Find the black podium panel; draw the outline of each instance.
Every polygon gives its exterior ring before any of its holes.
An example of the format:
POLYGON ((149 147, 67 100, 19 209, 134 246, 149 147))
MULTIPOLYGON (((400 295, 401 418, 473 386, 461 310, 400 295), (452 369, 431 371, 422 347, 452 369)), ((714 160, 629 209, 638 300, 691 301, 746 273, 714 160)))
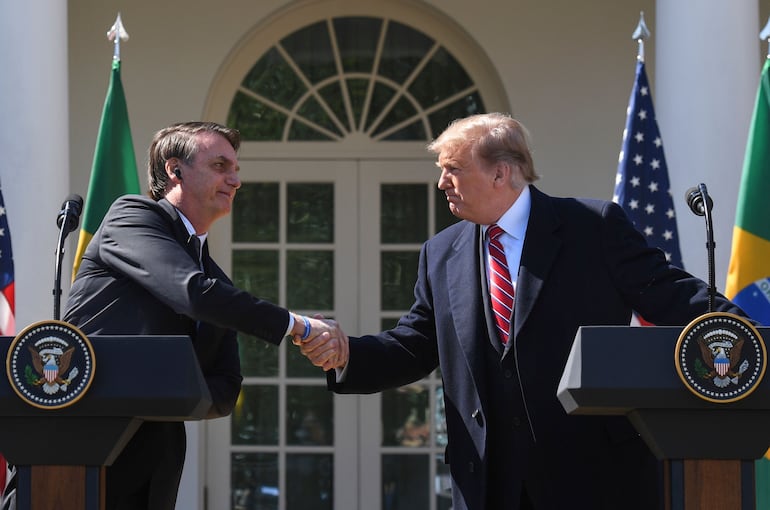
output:
MULTIPOLYGON (((81 399, 67 407, 59 409, 40 409, 27 404, 17 395, 6 377, 0 377, 0 449, 10 462, 19 465, 110 465, 143 421, 179 421, 203 419, 211 406, 211 397, 202 375, 189 336, 91 336, 90 340, 94 349, 95 366, 93 384, 81 399)), ((0 337, 0 357, 4 360, 13 337, 0 337)))
MULTIPOLYGON (((770 373, 766 375, 754 392, 739 401, 728 403, 713 403, 700 398, 688 390, 677 374, 675 363, 675 346, 683 328, 671 327, 588 326, 579 328, 556 395, 569 414, 627 415, 657 457, 663 459, 754 459, 762 457, 770 445, 770 373)), ((770 339, 770 328, 757 328, 764 339, 770 339)))

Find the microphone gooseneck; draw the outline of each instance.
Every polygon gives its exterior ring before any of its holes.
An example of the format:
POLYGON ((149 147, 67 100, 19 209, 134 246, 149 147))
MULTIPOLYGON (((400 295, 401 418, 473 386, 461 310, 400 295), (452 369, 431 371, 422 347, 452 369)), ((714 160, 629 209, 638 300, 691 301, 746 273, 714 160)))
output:
POLYGON ((685 199, 689 207, 694 214, 705 217, 706 224, 708 267, 709 278, 708 295, 708 311, 713 312, 716 293, 715 278, 715 244, 713 236, 713 229, 711 211, 713 207, 713 202, 707 191, 705 183, 700 183, 697 187, 689 188, 685 194, 685 199))
POLYGON ((56 224, 59 229, 59 233, 55 261, 55 277, 53 293, 54 297, 54 319, 59 321, 60 317, 61 279, 61 268, 64 251, 64 242, 68 234, 78 228, 80 215, 83 207, 83 198, 76 194, 71 194, 65 199, 57 216, 56 224))

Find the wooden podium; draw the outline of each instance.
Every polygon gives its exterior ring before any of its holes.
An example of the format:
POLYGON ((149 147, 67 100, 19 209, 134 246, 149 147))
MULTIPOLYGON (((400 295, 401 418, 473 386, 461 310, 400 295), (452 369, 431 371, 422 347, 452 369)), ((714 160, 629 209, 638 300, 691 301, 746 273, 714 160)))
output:
MULTIPOLYGON (((755 391, 740 400, 729 403, 713 403, 698 397, 687 388, 677 373, 675 362, 675 347, 683 327, 637 327, 592 326, 579 328, 558 389, 558 397, 568 414, 626 415, 657 458, 665 461, 664 499, 667 510, 755 510, 754 461, 762 457, 770 445, 770 377, 766 374, 755 391)), ((756 328, 764 340, 770 338, 770 328, 756 328)))
MULTIPOLYGON (((93 346, 95 363, 94 377, 91 386, 81 399, 64 408, 52 410, 31 406, 17 395, 6 377, 0 377, 0 452, 19 469, 17 508, 27 510, 102 510, 104 506, 104 467, 112 463, 143 421, 185 421, 205 418, 211 404, 211 398, 201 372, 189 336, 93 336, 88 338, 93 346)), ((0 356, 4 361, 13 337, 0 337, 0 356)))

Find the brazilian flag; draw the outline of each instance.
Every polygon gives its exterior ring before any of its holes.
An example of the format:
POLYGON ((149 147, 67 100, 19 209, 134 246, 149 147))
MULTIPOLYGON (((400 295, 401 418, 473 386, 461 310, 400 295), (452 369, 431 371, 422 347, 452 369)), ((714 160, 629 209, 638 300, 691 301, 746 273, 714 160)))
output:
POLYGON ((74 261, 72 279, 74 280, 85 250, 113 201, 124 194, 138 194, 140 190, 136 162, 123 87, 121 80, 121 60, 114 57, 112 64, 112 72, 103 110, 96 146, 79 239, 74 261))
MULTIPOLYGON (((726 296, 730 298, 755 320, 766 326, 770 326, 770 202, 767 197, 770 186, 770 58, 765 63, 761 74, 753 117, 749 133, 737 206, 731 253, 725 292, 726 296)), ((770 508, 770 450, 764 457, 756 462, 756 508, 770 508)))

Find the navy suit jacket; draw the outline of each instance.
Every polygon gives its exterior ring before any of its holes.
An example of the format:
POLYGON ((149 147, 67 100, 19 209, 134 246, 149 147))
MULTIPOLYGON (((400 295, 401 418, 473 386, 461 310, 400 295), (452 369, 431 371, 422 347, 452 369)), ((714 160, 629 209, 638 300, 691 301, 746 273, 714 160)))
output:
MULTIPOLYGON (((517 509, 520 491, 524 488, 537 509, 588 508, 638 508, 648 510, 657 506, 655 460, 624 417, 567 416, 556 396, 557 389, 577 328, 583 325, 628 325, 634 309, 656 325, 683 325, 708 310, 708 284, 667 263, 661 250, 649 248, 618 205, 607 201, 549 197, 532 186, 532 205, 518 273, 512 339, 504 352, 494 332, 487 295, 480 226, 464 221, 449 227, 425 243, 421 251, 413 306, 392 331, 350 339, 350 356, 345 381, 337 384, 331 372, 327 380, 330 388, 338 393, 369 393, 410 383, 429 374, 440 365, 443 381, 448 443, 446 459, 452 476, 454 510, 517 509), (514 381, 516 399, 501 401, 502 392, 489 384, 492 380, 514 381)), ((720 295, 714 309, 746 315, 720 295)))

